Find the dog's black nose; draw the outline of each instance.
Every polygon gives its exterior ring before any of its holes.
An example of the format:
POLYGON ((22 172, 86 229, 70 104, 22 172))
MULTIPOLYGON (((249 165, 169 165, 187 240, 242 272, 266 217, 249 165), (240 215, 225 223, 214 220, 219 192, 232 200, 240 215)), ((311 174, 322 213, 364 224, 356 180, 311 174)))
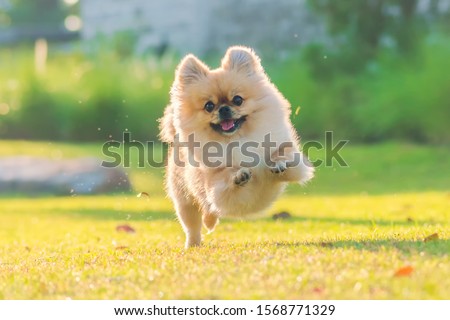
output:
POLYGON ((222 106, 219 110, 219 114, 221 119, 228 119, 232 118, 232 112, 229 106, 222 106))

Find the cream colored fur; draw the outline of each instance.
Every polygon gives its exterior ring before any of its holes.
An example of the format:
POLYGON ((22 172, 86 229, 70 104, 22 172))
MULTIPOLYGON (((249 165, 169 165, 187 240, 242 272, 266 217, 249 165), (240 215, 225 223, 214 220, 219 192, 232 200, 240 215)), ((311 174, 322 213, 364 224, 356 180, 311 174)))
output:
POLYGON ((287 163, 293 159, 295 153, 300 153, 298 137, 290 121, 290 104, 270 81, 264 71, 257 56, 251 49, 243 47, 230 47, 225 55, 219 68, 212 70, 192 55, 186 56, 178 66, 174 83, 171 92, 171 103, 166 109, 160 125, 162 141, 173 143, 175 134, 179 135, 179 141, 188 141, 189 135, 193 135, 200 146, 190 155, 188 148, 180 148, 177 157, 187 164, 182 168, 175 163, 173 147, 169 152, 166 179, 166 186, 168 194, 173 201, 177 215, 186 235, 186 247, 200 245, 202 224, 212 232, 221 216, 242 216, 263 211, 271 205, 284 189, 288 182, 304 183, 312 178, 314 170, 305 160, 295 167, 288 167, 287 163), (213 168, 206 166, 203 158, 202 147, 209 142, 214 141, 225 148, 232 143, 257 142, 260 147, 251 149, 264 159, 262 144, 264 136, 270 132, 272 142, 276 142, 277 147, 284 142, 292 142, 292 147, 285 150, 285 154, 281 157, 276 148, 271 154, 271 159, 277 164, 270 168, 261 161, 256 167, 240 167, 241 160, 248 160, 238 149, 234 149, 230 167, 226 166, 226 156, 221 157, 223 165, 213 168), (210 113, 204 110, 205 102, 210 101, 216 104, 233 105, 230 102, 235 95, 243 96, 244 102, 241 106, 232 107, 234 118, 246 116, 246 120, 238 130, 232 134, 224 134, 213 130, 210 124, 220 122, 217 110, 210 113), (200 163, 198 167, 190 165, 188 159, 189 155, 200 163))

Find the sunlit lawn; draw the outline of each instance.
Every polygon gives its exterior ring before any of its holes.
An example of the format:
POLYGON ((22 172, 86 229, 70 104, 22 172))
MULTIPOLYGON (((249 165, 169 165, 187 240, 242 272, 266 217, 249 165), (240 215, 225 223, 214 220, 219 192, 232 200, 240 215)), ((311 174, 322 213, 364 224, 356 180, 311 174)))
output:
MULTIPOLYGON (((231 299, 328 299, 450 299, 450 232, 449 151, 435 147, 422 147, 392 143, 365 147, 352 145, 346 149, 345 156, 350 168, 319 168, 315 182, 305 188, 292 187, 265 215, 247 220, 224 220, 213 233, 204 236, 205 247, 187 250, 183 249, 184 236, 174 216, 172 206, 162 193, 161 169, 134 169, 129 172, 137 190, 130 194, 84 197, 33 198, 17 195, 0 197, 0 299, 177 299, 181 298, 212 299, 220 298, 231 299), (273 221, 270 215, 283 210, 292 213, 292 219, 273 221), (400 268, 411 266, 413 271, 402 277, 393 276, 400 268), (115 227, 126 224, 135 229, 135 233, 118 232, 115 227), (424 242, 425 237, 438 233, 438 239, 424 242), (149 197, 135 197, 139 191, 148 191, 149 197)), ((25 153, 48 156, 67 157, 100 154, 98 145, 82 146, 78 145, 18 142, 0 142, 0 156, 25 153)))

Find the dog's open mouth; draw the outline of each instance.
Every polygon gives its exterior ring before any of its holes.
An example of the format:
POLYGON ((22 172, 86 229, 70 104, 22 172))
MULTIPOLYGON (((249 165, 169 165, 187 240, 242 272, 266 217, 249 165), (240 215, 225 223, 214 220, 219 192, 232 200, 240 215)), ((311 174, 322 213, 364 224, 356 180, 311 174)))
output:
POLYGON ((212 123, 210 124, 213 129, 218 132, 223 133, 232 133, 239 129, 241 127, 242 123, 246 121, 246 116, 244 116, 238 119, 229 119, 223 120, 219 123, 218 124, 212 123))

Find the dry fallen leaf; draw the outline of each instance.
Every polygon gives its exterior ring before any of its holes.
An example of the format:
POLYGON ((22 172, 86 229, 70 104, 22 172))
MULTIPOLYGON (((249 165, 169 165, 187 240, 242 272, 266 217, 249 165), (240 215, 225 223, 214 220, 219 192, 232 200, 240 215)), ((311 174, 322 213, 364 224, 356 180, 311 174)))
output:
POLYGON ((424 242, 432 241, 434 240, 438 240, 439 238, 439 237, 438 233, 434 233, 430 235, 425 238, 424 237, 424 242))
POLYGON ((139 198, 143 197, 144 196, 149 197, 149 194, 146 192, 141 192, 136 196, 139 198))
POLYGON ((285 211, 283 211, 278 213, 277 213, 272 216, 273 220, 281 220, 288 219, 292 217, 290 213, 285 211))
POLYGON ((323 292, 323 289, 319 287, 314 287, 312 291, 319 294, 323 292))
POLYGON ((120 225, 116 227, 116 231, 121 232, 131 233, 135 233, 136 232, 135 229, 128 225, 120 225))
POLYGON ((399 269, 395 272, 394 277, 398 277, 407 276, 411 275, 414 269, 412 266, 406 266, 399 269))
POLYGON ((329 242, 321 242, 320 245, 322 247, 333 247, 333 243, 329 242))
POLYGON ((128 249, 128 247, 126 246, 118 246, 114 249, 117 250, 121 250, 128 249))

